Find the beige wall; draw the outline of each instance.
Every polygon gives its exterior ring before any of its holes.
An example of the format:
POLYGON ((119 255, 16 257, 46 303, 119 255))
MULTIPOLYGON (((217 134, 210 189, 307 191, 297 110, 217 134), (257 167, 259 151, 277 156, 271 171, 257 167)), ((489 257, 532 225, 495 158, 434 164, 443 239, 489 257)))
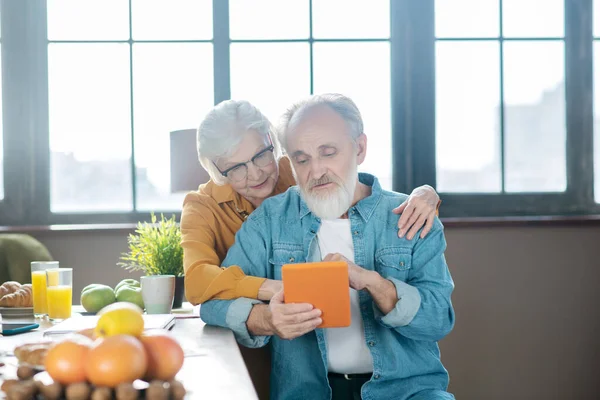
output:
MULTIPOLYGON (((441 344, 443 361, 450 373, 452 390, 460 400, 527 399, 596 399, 600 390, 600 261, 600 227, 581 227, 457 228, 447 228, 447 258, 456 286, 453 298, 456 313, 456 328, 441 344)), ((120 253, 126 250, 126 232, 55 232, 34 235, 44 243, 63 266, 74 268, 75 293, 86 284, 95 282, 113 285, 130 274, 115 266, 120 253)))

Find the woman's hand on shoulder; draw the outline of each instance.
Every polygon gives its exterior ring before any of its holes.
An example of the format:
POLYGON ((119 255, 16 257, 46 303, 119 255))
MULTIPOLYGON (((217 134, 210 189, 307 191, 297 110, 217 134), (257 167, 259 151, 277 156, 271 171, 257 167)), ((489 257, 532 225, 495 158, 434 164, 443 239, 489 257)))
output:
POLYGON ((422 227, 423 229, 419 237, 423 238, 428 234, 432 227, 437 213, 440 199, 438 194, 431 186, 425 185, 414 189, 410 196, 400 205, 392 211, 396 214, 401 214, 398 223, 398 237, 405 237, 409 240, 413 240, 412 239, 422 227))

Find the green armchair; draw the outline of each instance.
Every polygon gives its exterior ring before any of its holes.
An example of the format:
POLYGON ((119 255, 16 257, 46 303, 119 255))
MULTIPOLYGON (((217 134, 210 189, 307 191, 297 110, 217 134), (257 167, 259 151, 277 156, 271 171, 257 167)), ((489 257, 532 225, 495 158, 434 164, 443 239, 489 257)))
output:
POLYGON ((52 261, 53 259, 50 253, 46 247, 36 239, 29 235, 23 234, 0 234, 0 283, 7 281, 16 281, 22 283, 31 283, 30 263, 33 261, 52 261))

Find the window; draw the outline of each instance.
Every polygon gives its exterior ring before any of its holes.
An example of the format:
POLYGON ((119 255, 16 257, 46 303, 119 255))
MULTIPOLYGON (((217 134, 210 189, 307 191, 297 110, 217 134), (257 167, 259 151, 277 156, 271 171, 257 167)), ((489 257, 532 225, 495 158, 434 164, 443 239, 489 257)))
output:
POLYGON ((594 197, 596 203, 600 203, 600 1, 594 0, 593 5, 593 33, 594 39, 593 43, 594 61, 594 116, 593 120, 594 134, 594 140, 593 144, 594 154, 594 197))
POLYGON ((566 188, 566 145, 564 59, 564 5, 562 0, 545 0, 543 8, 538 0, 506 0, 502 2, 486 0, 437 0, 436 5, 436 151, 438 189, 443 192, 473 193, 538 192, 564 192, 566 188))
POLYGON ((373 0, 266 0, 251 2, 244 0, 89 0, 56 0, 45 2, 0 2, 2 80, 0 160, 7 179, 0 183, 0 225, 113 222, 133 222, 147 217, 148 212, 179 212, 184 194, 170 192, 169 132, 197 127, 203 116, 214 104, 230 98, 247 99, 259 107, 275 125, 288 105, 312 93, 342 92, 354 99, 363 115, 368 142, 368 157, 360 169, 377 175, 385 188, 408 192, 420 184, 430 184, 439 191, 444 202, 442 217, 590 214, 600 211, 600 139, 598 85, 600 70, 593 56, 600 51, 600 4, 586 0, 435 0, 413 1, 373 0))
POLYGON ((169 156, 169 131, 197 127, 200 113, 213 105, 212 2, 205 0, 171 2, 154 0, 110 1, 81 2, 70 0, 56 0, 48 3, 48 55, 49 121, 51 160, 51 211, 64 213, 75 212, 113 212, 167 210, 180 210, 184 193, 170 193, 169 156), (112 24, 104 23, 109 18, 112 24))
POLYGON ((591 67, 590 47, 591 30, 589 2, 554 0, 435 0, 433 5, 417 7, 421 15, 412 27, 417 37, 428 37, 426 31, 433 21, 435 51, 429 58, 423 58, 417 69, 428 71, 428 66, 433 64, 432 74, 417 79, 433 78, 435 82, 434 94, 424 112, 435 115, 435 129, 421 124, 433 138, 429 141, 416 138, 422 153, 435 152, 435 167, 414 165, 423 181, 434 181, 445 202, 445 212, 455 217, 573 214, 593 213, 596 209, 590 195, 591 164, 587 144, 591 144, 591 131, 587 126, 590 115, 585 113, 588 102, 585 87, 592 84, 585 70, 591 67))
MULTIPOLYGON (((2 112, 2 75, 1 62, 0 65, 0 200, 4 199, 4 161, 3 152, 4 154, 3 147, 3 126, 2 121, 3 123, 2 112)), ((2 39, 0 33, 0 61, 2 56, 2 39)), ((0 11, 1 14, 1 8, 0 11)), ((1 22, 1 16, 0 19, 1 22)), ((1 27, 0 30, 1 33, 1 27)))
POLYGON ((306 0, 249 2, 245 0, 229 0, 231 87, 231 97, 235 99, 245 98, 255 104, 274 124, 290 104, 312 93, 341 92, 351 97, 357 104, 363 116, 368 142, 369 154, 360 169, 377 175, 385 188, 392 189, 391 152, 390 55, 390 15, 389 0, 374 0, 369 2, 334 0, 306 0))

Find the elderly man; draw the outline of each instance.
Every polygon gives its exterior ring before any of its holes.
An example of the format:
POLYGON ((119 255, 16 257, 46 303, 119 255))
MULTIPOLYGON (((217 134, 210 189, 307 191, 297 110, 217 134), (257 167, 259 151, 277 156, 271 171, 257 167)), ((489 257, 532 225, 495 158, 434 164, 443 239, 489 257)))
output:
POLYGON ((223 266, 238 265, 249 275, 280 279, 282 264, 327 260, 347 260, 349 268, 352 322, 348 328, 315 329, 321 322, 320 311, 307 304, 284 304, 284 293, 277 294, 268 305, 252 299, 220 300, 209 301, 201 307, 201 316, 206 323, 231 328, 241 344, 250 347, 272 346, 271 394, 273 399, 454 399, 447 391, 448 374, 441 362, 437 342, 453 330, 454 313, 450 298, 454 285, 444 257, 446 244, 441 223, 437 220, 428 236, 410 241, 397 236, 396 217, 389 211, 408 196, 382 190, 376 178, 368 174, 358 173, 357 168, 366 158, 367 144, 360 112, 350 99, 341 95, 327 94, 313 97, 296 105, 286 113, 280 134, 282 144, 291 158, 298 185, 278 196, 268 199, 250 216, 236 236, 236 243, 229 251, 223 266))

